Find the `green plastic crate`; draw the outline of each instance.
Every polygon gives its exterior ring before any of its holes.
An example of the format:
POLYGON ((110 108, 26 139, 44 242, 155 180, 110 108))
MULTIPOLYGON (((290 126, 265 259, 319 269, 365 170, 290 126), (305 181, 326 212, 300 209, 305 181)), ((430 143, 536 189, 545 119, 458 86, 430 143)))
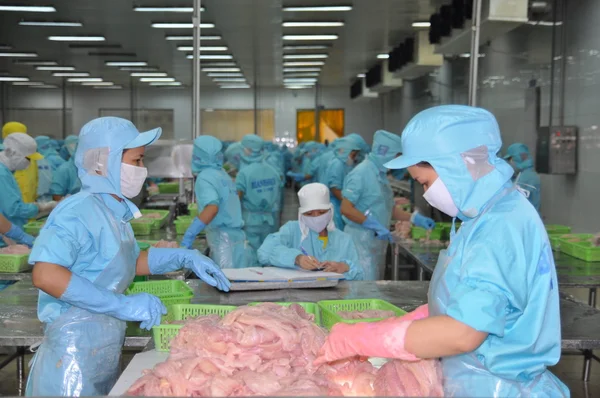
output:
POLYGON ((159 298, 166 307, 177 304, 189 304, 194 295, 193 289, 190 288, 185 282, 177 280, 166 280, 164 281, 134 282, 128 288, 125 293, 126 295, 130 295, 143 292, 151 294, 159 298))
POLYGON ((135 276, 133 282, 144 282, 148 280, 148 277, 146 276, 135 276))
MULTIPOLYGON (((197 317, 217 314, 222 317, 237 308, 236 306, 215 305, 195 304, 178 304, 170 307, 167 315, 162 318, 161 322, 168 322, 185 320, 191 317, 197 317)), ((171 341, 179 332, 183 325, 177 324, 178 325, 162 324, 152 328, 153 337, 156 351, 169 351, 171 341)))
POLYGON ((46 221, 36 221, 25 224, 23 228, 25 232, 31 235, 37 236, 44 225, 46 221))
POLYGON ((592 242, 588 240, 573 242, 569 240, 569 238, 578 237, 581 239, 590 239, 594 236, 590 234, 577 234, 573 235, 570 235, 566 238, 560 238, 560 251, 573 257, 589 262, 600 262, 600 247, 593 246, 592 242))
POLYGON ((192 203, 188 205, 187 208, 191 215, 196 215, 198 212, 198 207, 197 203, 192 203))
MULTIPOLYGON (((309 302, 275 302, 274 304, 285 306, 289 306, 293 304, 297 304, 304 308, 305 311, 310 314, 313 314, 315 318, 315 322, 317 325, 321 325, 321 319, 319 307, 317 303, 309 302)), ((253 306, 264 303, 262 302, 253 302, 248 304, 249 306, 253 306)))
POLYGON ((558 239, 557 245, 560 251, 564 253, 569 255, 574 256, 574 248, 572 244, 571 240, 577 239, 581 241, 590 240, 595 236, 591 234, 568 234, 566 235, 561 235, 558 239), (564 246, 565 250, 562 250, 564 246))
POLYGON ((550 235, 559 235, 570 234, 571 232, 571 227, 560 225, 545 225, 546 230, 549 236, 550 235))
POLYGON ((31 267, 28 263, 29 254, 0 254, 0 273, 16 273, 25 271, 30 269, 31 267))
POLYGON ((134 233, 136 236, 141 235, 150 235, 152 231, 153 227, 153 220, 147 219, 135 219, 130 222, 131 225, 134 233))
POLYGON ((147 242, 138 240, 137 243, 138 246, 141 251, 145 251, 149 249, 152 246, 147 242))
POLYGON ((161 194, 168 194, 175 193, 175 194, 179 193, 179 182, 164 182, 162 183, 158 183, 157 185, 161 194))
POLYGON ((340 311, 353 311, 376 310, 387 310, 394 311, 398 317, 406 314, 407 312, 386 301, 378 299, 357 299, 355 300, 330 300, 320 301, 317 303, 319 307, 322 325, 328 329, 332 328, 334 324, 339 323, 355 324, 361 322, 375 322, 380 320, 383 318, 359 319, 349 320, 343 318, 337 314, 340 311))
POLYGON ((192 219, 187 220, 180 217, 174 221, 175 228, 178 235, 183 235, 192 223, 192 219))
MULTIPOLYGON (((564 238, 565 240, 571 237, 575 236, 579 236, 582 234, 566 234, 562 235, 556 234, 550 234, 548 235, 552 250, 556 251, 560 251, 561 242, 564 238)), ((585 234, 582 235, 589 236, 591 239, 591 235, 585 234)))
MULTIPOLYGON (((440 226, 436 225, 436 227, 430 231, 429 240, 442 240, 446 239, 445 228, 440 226)), ((428 231, 425 229, 420 227, 416 227, 412 226, 411 229, 411 233, 412 239, 418 240, 421 239, 426 239, 428 231)))
MULTIPOLYGON (((144 209, 142 210, 141 211, 142 215, 153 213, 157 213, 161 215, 161 217, 160 218, 152 219, 145 218, 146 220, 152 220, 153 224, 152 229, 156 230, 162 228, 166 223, 168 219, 169 214, 169 210, 158 210, 144 209)), ((144 218, 143 216, 142 219, 144 219, 144 218)))

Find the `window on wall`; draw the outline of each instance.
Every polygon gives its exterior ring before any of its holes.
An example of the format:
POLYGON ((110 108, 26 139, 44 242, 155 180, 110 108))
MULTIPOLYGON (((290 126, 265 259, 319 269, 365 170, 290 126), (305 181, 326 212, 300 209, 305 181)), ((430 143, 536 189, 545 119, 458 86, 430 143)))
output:
MULTIPOLYGON (((318 141, 323 143, 326 141, 331 142, 337 138, 344 136, 344 109, 338 109, 336 110, 330 109, 319 111, 319 134, 318 141)), ((317 141, 316 137, 315 120, 315 110, 299 110, 297 113, 297 139, 299 143, 311 141, 317 141)))
MULTIPOLYGON (((62 108, 58 109, 36 109, 14 108, 7 111, 7 121, 17 121, 27 126, 28 132, 31 136, 37 136, 44 135, 59 139, 63 139, 63 112, 62 108)), ((77 134, 79 133, 72 131, 72 109, 66 109, 66 130, 66 135, 77 134)))
MULTIPOLYGON (((238 141, 248 134, 253 134, 255 129, 254 122, 255 110, 209 110, 203 109, 201 115, 201 128, 202 134, 207 134, 212 135, 224 141, 238 141)), ((257 111, 257 125, 258 133, 265 141, 272 141, 274 136, 274 109, 262 109, 257 111)))
MULTIPOLYGON (((158 127, 162 127, 162 132, 161 139, 174 139, 174 111, 171 109, 135 109, 133 113, 133 118, 132 122, 135 124, 139 131, 147 131, 158 127)), ((131 118, 131 109, 99 109, 99 117, 110 116, 120 117, 130 120, 131 118)))

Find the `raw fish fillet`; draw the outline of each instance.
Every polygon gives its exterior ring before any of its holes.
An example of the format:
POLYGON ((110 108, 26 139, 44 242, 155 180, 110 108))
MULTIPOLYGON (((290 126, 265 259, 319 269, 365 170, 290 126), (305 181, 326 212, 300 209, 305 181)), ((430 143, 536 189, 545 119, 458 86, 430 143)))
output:
POLYGON ((374 391, 376 396, 417 397, 443 397, 443 380, 441 366, 438 360, 424 360, 413 362, 395 360, 387 363, 378 371, 374 382, 374 391))
POLYGON ((337 312, 338 315, 345 319, 351 320, 358 319, 384 318, 388 318, 396 316, 395 311, 385 310, 365 310, 361 311, 341 311, 337 312))
POLYGON ((0 249, 0 254, 14 254, 12 255, 29 254, 31 251, 31 249, 25 245, 15 244, 17 245, 11 245, 0 249))

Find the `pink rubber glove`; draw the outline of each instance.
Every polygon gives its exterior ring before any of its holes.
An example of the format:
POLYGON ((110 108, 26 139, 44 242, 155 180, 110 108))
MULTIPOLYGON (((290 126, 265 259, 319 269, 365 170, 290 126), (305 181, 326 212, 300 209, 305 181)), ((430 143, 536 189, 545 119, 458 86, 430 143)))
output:
POLYGON ((429 315, 428 304, 425 304, 421 306, 401 317, 402 320, 411 320, 411 321, 423 319, 428 317, 429 315))
POLYGON ((409 361, 416 361, 420 359, 405 350, 405 337, 407 329, 413 321, 401 318, 390 318, 382 321, 370 323, 363 322, 350 325, 342 323, 335 324, 325 343, 321 348, 318 356, 314 363, 316 366, 354 356, 391 358, 409 361))

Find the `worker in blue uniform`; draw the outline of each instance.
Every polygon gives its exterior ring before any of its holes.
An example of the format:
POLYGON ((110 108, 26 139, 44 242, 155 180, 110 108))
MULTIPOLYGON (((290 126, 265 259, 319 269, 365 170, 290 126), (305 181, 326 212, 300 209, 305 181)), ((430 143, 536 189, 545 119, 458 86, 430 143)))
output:
POLYGON ((42 201, 48 201, 52 200, 52 196, 50 192, 50 188, 54 177, 54 174, 59 167, 65 163, 65 161, 58 153, 55 149, 56 145, 54 140, 47 136, 37 136, 35 139, 38 146, 38 151, 45 157, 38 162, 38 175, 37 200, 42 201))
POLYGON ((244 228, 249 244, 254 250, 258 250, 265 238, 271 233, 278 229, 274 212, 279 213, 281 192, 283 185, 283 181, 279 173, 265 161, 264 142, 259 136, 251 134, 244 137, 241 142, 243 148, 242 159, 243 166, 236 177, 236 188, 242 203, 242 213, 244 220, 244 228))
POLYGON ((182 247, 191 248, 198 234, 205 229, 210 251, 211 258, 222 268, 243 268, 255 265, 255 253, 247 247, 246 236, 242 229, 244 225, 242 217, 241 206, 234 182, 230 176, 223 170, 223 159, 222 144, 217 138, 207 135, 196 138, 194 141, 192 169, 199 170, 195 185, 195 191, 198 208, 198 213, 184 235, 181 243, 182 247))
POLYGON ((346 280, 363 280, 363 274, 362 269, 359 264, 357 250, 351 237, 342 231, 335 228, 333 221, 333 209, 327 187, 319 183, 311 183, 303 187, 298 193, 300 205, 298 215, 298 221, 291 221, 287 223, 277 232, 268 236, 258 251, 259 262, 264 266, 268 265, 285 268, 300 268, 308 270, 322 269, 325 271, 343 274, 346 280))
POLYGON ((140 252, 129 221, 141 217, 140 211, 129 199, 139 195, 148 173, 143 163, 144 148, 160 138, 161 128, 141 133, 127 120, 114 117, 104 117, 90 121, 81 130, 75 161, 82 184, 81 192, 62 201, 50 215, 34 245, 28 261, 34 265, 32 276, 33 285, 40 289, 38 304, 38 318, 45 324, 44 338, 34 358, 27 385, 27 396, 92 396, 107 395, 115 383, 120 372, 120 357, 125 335, 126 321, 141 321, 141 327, 147 329, 159 324, 167 309, 157 297, 146 293, 127 295, 122 294, 137 275, 163 274, 185 268, 191 269, 203 281, 226 292, 230 284, 217 265, 196 250, 153 248, 146 252, 140 252))
POLYGON ((504 159, 509 161, 515 172, 513 179, 523 191, 527 193, 528 200, 535 208, 540 213, 541 197, 541 182, 540 177, 534 168, 534 161, 529 149, 525 144, 519 143, 514 143, 508 147, 507 152, 504 159))
POLYGON ((425 190, 424 197, 431 205, 454 219, 459 218, 463 224, 457 232, 453 227, 449 248, 440 253, 429 287, 428 304, 405 316, 363 326, 359 324, 334 327, 323 348, 318 362, 327 362, 357 355, 417 360, 421 358, 441 358, 444 378, 444 395, 460 397, 566 397, 570 395, 568 388, 547 369, 558 362, 561 354, 561 332, 558 284, 553 255, 543 223, 536 211, 511 181, 513 171, 507 163, 497 156, 502 144, 498 125, 493 115, 484 109, 459 105, 447 105, 430 108, 419 113, 409 122, 402 134, 403 155, 385 165, 390 168, 408 168, 410 174, 425 190))
POLYGON ((356 160, 356 164, 358 164, 362 162, 370 152, 371 148, 366 142, 362 136, 356 133, 352 133, 347 136, 348 137, 355 141, 360 147, 360 152, 357 157, 356 160))
POLYGON ((236 170, 240 170, 240 165, 242 149, 240 142, 235 142, 230 145, 224 152, 226 162, 233 166, 236 170))
POLYGON ((77 169, 74 160, 74 155, 77 147, 78 137, 74 135, 70 135, 65 139, 65 143, 63 147, 67 151, 68 159, 65 163, 59 166, 57 170, 53 173, 51 186, 49 191, 52 196, 53 200, 58 201, 68 195, 72 195, 78 192, 81 188, 81 183, 78 176, 77 169))

